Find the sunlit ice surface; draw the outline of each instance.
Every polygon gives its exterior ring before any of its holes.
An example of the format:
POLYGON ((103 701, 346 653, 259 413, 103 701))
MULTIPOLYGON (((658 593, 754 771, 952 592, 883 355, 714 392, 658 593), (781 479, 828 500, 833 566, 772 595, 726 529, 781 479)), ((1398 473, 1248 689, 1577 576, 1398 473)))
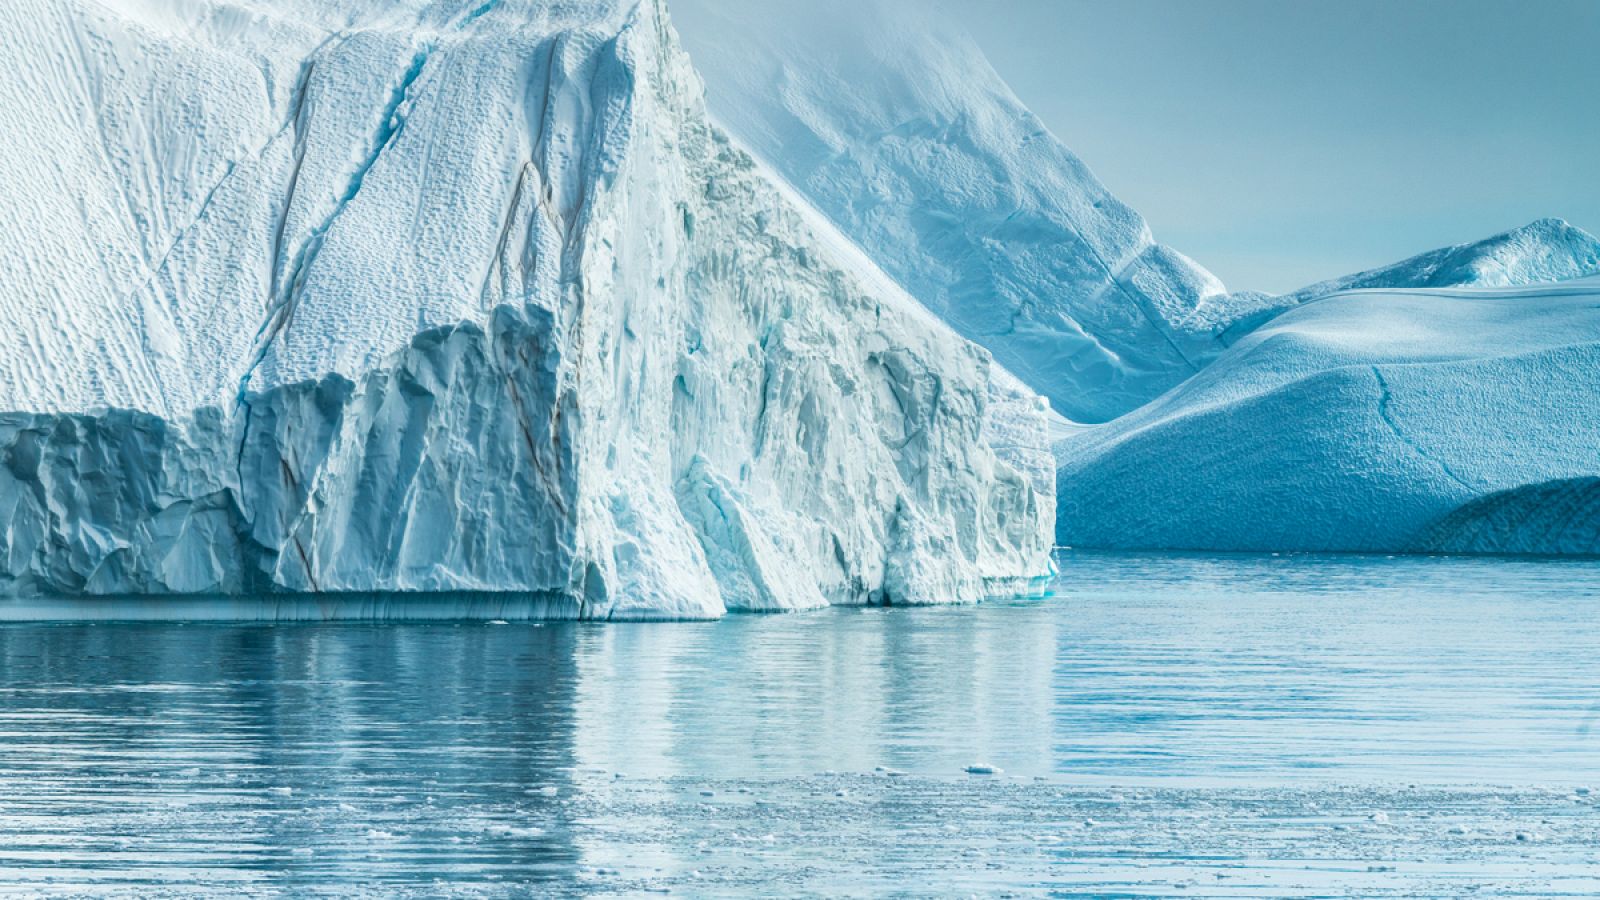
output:
POLYGON ((1067 553, 1050 598, 962 608, 841 610, 684 624, 588 625, 570 623, 16 624, 0 628, 0 888, 46 894, 638 894, 979 894, 1118 896, 1593 896, 1600 885, 1600 772, 1599 563, 1361 557, 1128 556, 1067 553))

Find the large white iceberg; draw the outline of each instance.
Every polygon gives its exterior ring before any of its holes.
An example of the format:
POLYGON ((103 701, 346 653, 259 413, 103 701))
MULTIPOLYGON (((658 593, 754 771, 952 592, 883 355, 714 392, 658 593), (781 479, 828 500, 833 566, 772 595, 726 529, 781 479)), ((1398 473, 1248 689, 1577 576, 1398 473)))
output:
POLYGON ((1518 288, 1356 290, 1327 296, 1293 309, 1246 337, 1198 376, 1149 405, 1109 425, 1075 429, 1056 446, 1061 460, 1058 538, 1077 547, 1247 551, 1405 551, 1600 553, 1600 298, 1600 279, 1518 288))
POLYGON ((961 601, 1017 590, 1046 572, 1053 523, 1044 402, 919 307, 816 214, 706 121, 697 80, 658 0, 394 2, 374 0, 15 0, 0 16, 0 217, 11 224, 0 255, 0 572, 10 593, 517 592, 547 599, 548 607, 590 617, 716 616, 727 609, 798 609, 833 603, 961 601))

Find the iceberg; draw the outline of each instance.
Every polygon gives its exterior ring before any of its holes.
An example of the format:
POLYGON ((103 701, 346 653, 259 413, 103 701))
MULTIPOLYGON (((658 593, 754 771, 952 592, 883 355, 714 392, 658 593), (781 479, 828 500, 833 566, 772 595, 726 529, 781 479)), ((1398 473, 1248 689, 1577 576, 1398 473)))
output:
POLYGON ((392 2, 373 0, 18 0, 1 13, 0 214, 15 224, 0 261, 0 591, 17 596, 416 592, 525 595, 528 607, 591 618, 711 618, 730 610, 792 610, 832 604, 960 602, 1023 590, 1049 572, 1054 490, 1046 402, 917 304, 828 220, 706 118, 701 85, 659 0, 392 2))
POLYGON ((1115 549, 1593 554, 1600 551, 1600 420, 1593 407, 1600 390, 1600 278, 1523 287, 1372 289, 1341 291, 1291 309, 1244 337, 1199 375, 1150 404, 1108 425, 1069 428, 1056 447, 1059 463, 1058 540, 1070 546, 1115 549))

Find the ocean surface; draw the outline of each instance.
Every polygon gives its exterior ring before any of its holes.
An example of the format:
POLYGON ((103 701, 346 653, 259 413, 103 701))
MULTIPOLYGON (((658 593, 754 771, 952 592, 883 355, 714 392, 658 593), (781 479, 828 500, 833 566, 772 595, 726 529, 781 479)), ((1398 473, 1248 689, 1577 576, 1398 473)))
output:
POLYGON ((466 896, 636 895, 1245 897, 1590 896, 1600 895, 1600 562, 1065 554, 1049 598, 964 608, 841 610, 695 624, 14 624, 0 626, 0 891, 75 896, 303 895, 466 896))

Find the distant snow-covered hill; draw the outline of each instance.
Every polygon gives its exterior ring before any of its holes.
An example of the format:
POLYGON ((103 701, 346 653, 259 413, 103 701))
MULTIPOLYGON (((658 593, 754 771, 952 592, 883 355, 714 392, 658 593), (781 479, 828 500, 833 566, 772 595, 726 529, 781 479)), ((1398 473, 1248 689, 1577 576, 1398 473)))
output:
POLYGON ((1195 310, 1194 326, 1223 332, 1230 341, 1282 312, 1323 296, 1354 289, 1458 287, 1462 286, 1509 287, 1571 280, 1600 275, 1600 239, 1560 219, 1549 218, 1479 241, 1429 251, 1392 265, 1321 282, 1285 295, 1242 293, 1210 300, 1195 310))
POLYGON ((1247 336, 1198 376, 1149 405, 1108 425, 1074 430, 1059 443, 1058 539, 1079 547, 1247 551, 1427 551, 1600 553, 1600 414, 1600 278, 1577 282, 1519 288, 1361 290, 1332 294, 1292 310, 1247 336))

